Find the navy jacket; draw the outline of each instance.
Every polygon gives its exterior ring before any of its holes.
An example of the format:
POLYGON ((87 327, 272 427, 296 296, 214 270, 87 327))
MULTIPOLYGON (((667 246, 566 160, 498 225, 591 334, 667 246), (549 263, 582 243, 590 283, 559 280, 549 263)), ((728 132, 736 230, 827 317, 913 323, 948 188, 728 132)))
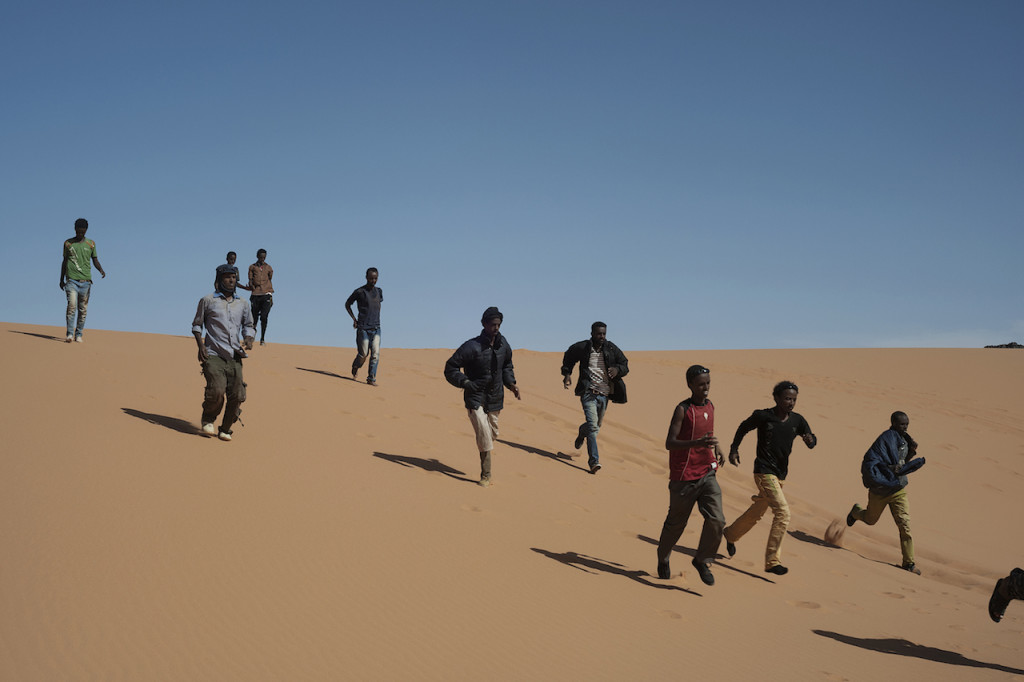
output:
POLYGON ((865 487, 875 494, 886 496, 896 493, 908 484, 907 475, 921 467, 926 462, 923 457, 906 461, 911 451, 908 442, 915 443, 909 435, 906 439, 895 430, 890 428, 880 435, 865 454, 861 465, 862 481, 865 487))
POLYGON ((466 408, 472 410, 482 406, 485 412, 500 411, 503 406, 504 387, 516 384, 512 359, 512 350, 505 337, 499 333, 492 347, 487 337, 482 334, 463 343, 447 361, 444 370, 444 375, 447 381, 454 386, 464 389, 464 400, 466 408))
MULTIPOLYGON (((561 370, 563 376, 571 375, 574 365, 579 362, 579 373, 574 395, 580 396, 584 395, 590 387, 590 381, 587 369, 593 345, 591 339, 586 339, 570 346, 564 354, 561 370)), ((625 382, 621 379, 629 372, 627 359, 619 348, 612 342, 605 340, 602 350, 606 369, 616 368, 618 373, 614 379, 609 379, 611 390, 610 400, 614 403, 626 403, 627 399, 625 382)))

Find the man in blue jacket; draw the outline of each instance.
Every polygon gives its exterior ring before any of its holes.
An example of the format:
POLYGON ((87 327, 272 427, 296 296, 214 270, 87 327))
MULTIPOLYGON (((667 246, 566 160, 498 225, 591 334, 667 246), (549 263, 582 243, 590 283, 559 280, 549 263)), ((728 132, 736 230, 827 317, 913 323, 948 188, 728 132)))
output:
POLYGON ((914 562, 914 545, 910 527, 910 517, 906 489, 908 482, 907 475, 923 466, 925 458, 915 458, 918 443, 907 433, 910 418, 902 410, 891 414, 891 427, 879 436, 864 456, 861 468, 863 485, 868 489, 869 499, 867 509, 855 503, 846 518, 848 527, 859 521, 873 526, 878 520, 883 510, 888 506, 899 530, 903 559, 902 568, 918 575, 921 573, 914 562))
POLYGON ((502 407, 505 386, 520 400, 520 393, 515 380, 511 346, 499 330, 504 317, 497 307, 488 307, 481 319, 483 327, 480 335, 463 343, 447 361, 444 370, 444 376, 449 383, 464 390, 464 403, 474 430, 481 463, 480 487, 488 487, 491 483, 491 453, 494 441, 498 436, 498 417, 502 407))
POLYGON ((585 440, 587 444, 589 472, 594 475, 601 467, 598 454, 597 435, 609 402, 626 403, 626 388, 622 379, 629 372, 627 358, 616 345, 606 339, 607 327, 602 321, 592 323, 591 338, 580 341, 570 346, 564 354, 561 369, 564 388, 568 389, 571 384, 571 374, 575 365, 579 362, 579 375, 574 394, 580 397, 585 420, 579 427, 574 446, 578 450, 585 440))

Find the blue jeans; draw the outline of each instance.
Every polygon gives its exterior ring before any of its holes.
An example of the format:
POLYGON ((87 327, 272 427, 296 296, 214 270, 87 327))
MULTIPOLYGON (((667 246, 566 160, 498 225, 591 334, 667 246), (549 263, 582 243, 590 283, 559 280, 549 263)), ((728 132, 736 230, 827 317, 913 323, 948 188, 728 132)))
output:
POLYGON ((379 359, 380 342, 381 336, 379 327, 374 329, 357 329, 356 337, 357 353, 352 365, 353 375, 364 364, 368 354, 370 361, 367 377, 368 380, 375 380, 379 359))
POLYGON ((65 290, 67 298, 67 309, 66 314, 67 336, 81 337, 84 328, 91 287, 91 282, 68 279, 65 285, 65 290), (77 311, 77 325, 75 319, 77 311))
POLYGON ((581 396, 581 402, 586 421, 579 428, 579 435, 586 438, 589 466, 592 467, 599 463, 597 436, 608 405, 608 396, 594 394, 588 391, 581 396))

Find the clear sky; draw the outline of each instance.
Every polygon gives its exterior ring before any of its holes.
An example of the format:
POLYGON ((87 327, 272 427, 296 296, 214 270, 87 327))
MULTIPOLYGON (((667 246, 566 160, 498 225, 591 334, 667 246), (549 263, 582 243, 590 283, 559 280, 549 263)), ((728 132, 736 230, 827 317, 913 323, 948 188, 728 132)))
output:
POLYGON ((243 273, 259 248, 267 248, 277 290, 267 341, 351 347, 355 338, 343 304, 370 265, 380 269, 384 347, 453 347, 478 332, 481 312, 495 304, 506 314, 503 331, 515 348, 555 351, 589 335, 590 323, 600 318, 623 349, 975 346, 1024 339, 1021 280, 1024 245, 1024 2, 1016 0, 638 2, 568 1, 334 1, 68 2, 7 2, 0 25, 0 209, 7 291, 0 301, 2 321, 63 326, 65 300, 58 287, 61 245, 84 216, 108 276, 94 285, 87 327, 188 335, 198 299, 212 289, 214 268, 234 249, 243 273))

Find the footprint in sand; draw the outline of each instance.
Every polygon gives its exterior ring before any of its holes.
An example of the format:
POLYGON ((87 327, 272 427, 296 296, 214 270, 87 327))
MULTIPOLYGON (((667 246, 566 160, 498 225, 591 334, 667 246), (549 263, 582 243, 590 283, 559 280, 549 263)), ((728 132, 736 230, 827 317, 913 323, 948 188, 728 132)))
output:
POLYGON ((803 601, 786 601, 790 605, 798 608, 811 609, 817 609, 821 608, 821 605, 815 602, 803 601))
POLYGON ((889 592, 884 592, 883 595, 886 596, 896 599, 905 599, 905 596, 901 594, 889 592))
POLYGON ((966 630, 967 628, 965 626, 961 625, 954 624, 949 626, 949 629, 960 632, 966 630))
POLYGON ((485 511, 483 509, 477 506, 469 505, 462 505, 461 508, 464 511, 481 512, 485 511))
POLYGON ((674 611, 668 610, 662 610, 660 614, 671 619, 681 619, 684 617, 679 613, 674 611))

